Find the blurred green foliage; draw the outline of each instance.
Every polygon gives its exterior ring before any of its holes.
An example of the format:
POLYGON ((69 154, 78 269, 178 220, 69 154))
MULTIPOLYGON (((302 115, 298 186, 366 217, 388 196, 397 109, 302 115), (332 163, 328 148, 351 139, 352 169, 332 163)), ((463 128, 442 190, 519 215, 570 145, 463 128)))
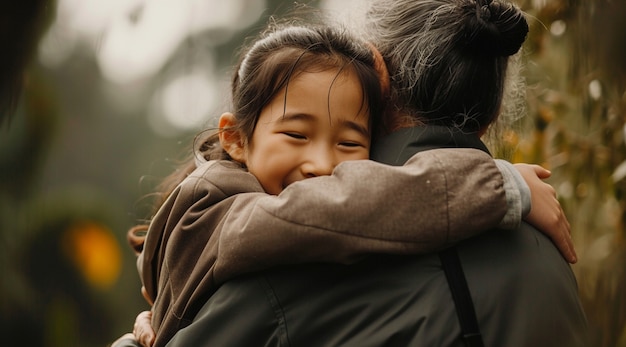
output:
MULTIPOLYGON (((160 137, 150 129, 145 116, 149 109, 122 111, 107 99, 107 84, 99 73, 93 53, 85 48, 54 69, 43 67, 28 57, 54 11, 55 1, 39 1, 36 6, 47 8, 47 15, 34 16, 35 23, 22 23, 39 29, 26 33, 20 62, 26 67, 27 79, 16 109, 10 115, 3 110, 0 132, 0 268, 3 274, 0 286, 0 331, 7 345, 48 346, 103 346, 131 329, 136 313, 148 307, 140 295, 134 256, 124 237, 127 229, 150 214, 150 194, 159 180, 173 170, 182 154, 188 151, 194 132, 171 138, 160 137)), ((517 3, 527 12, 531 31, 522 59, 525 65, 527 116, 515 123, 515 132, 506 132, 498 152, 514 161, 537 162, 553 170, 552 182, 570 219, 580 260, 574 267, 596 347, 626 346, 626 247, 624 225, 626 221, 626 152, 625 143, 626 93, 626 35, 626 2, 605 0, 521 0, 517 3)), ((214 48, 219 64, 229 66, 242 40, 263 26, 269 13, 279 14, 289 8, 291 1, 268 1, 268 9, 256 24, 234 36, 229 42, 214 48)), ((189 45, 182 46, 172 59, 184 60, 189 45)), ((21 68, 16 64, 10 71, 14 73, 21 68)))
POLYGON ((603 347, 626 346, 626 247, 624 226, 626 221, 626 141, 626 23, 623 18, 626 13, 626 2, 607 0, 567 0, 533 1, 528 0, 518 3, 527 11, 531 30, 524 57, 526 70, 528 116, 520 122, 517 141, 509 144, 514 147, 514 160, 541 163, 552 170, 553 176, 550 181, 555 187, 572 226, 572 231, 580 261, 573 267, 578 279, 581 296, 591 329, 593 346, 603 347))

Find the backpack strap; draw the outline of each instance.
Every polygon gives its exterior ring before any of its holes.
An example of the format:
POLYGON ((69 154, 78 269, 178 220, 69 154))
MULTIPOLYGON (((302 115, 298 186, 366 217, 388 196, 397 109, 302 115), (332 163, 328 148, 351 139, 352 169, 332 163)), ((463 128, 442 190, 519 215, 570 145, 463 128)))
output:
POLYGON ((467 347, 484 347, 481 334, 479 328, 473 303, 456 247, 451 247, 440 252, 439 255, 455 305, 461 328, 462 337, 467 347))

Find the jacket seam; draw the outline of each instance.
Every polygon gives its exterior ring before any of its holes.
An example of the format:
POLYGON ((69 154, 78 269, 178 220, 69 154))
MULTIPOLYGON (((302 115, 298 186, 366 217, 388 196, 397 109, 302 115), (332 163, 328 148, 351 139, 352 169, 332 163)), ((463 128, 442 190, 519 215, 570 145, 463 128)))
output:
POLYGON ((446 222, 447 226, 445 236, 444 244, 449 243, 451 226, 450 209, 449 202, 450 204, 448 183, 447 172, 444 166, 441 162, 438 156, 433 152, 433 158, 439 167, 442 174, 444 184, 445 204, 446 207, 445 212, 446 222))
POLYGON ((274 317, 277 323, 277 328, 279 336, 280 341, 284 341, 288 347, 292 345, 289 339, 287 324, 287 319, 286 319, 284 310, 277 295, 266 276, 259 276, 258 280, 263 288, 266 295, 265 295, 269 303, 273 310, 274 317))
MULTIPOLYGON (((346 230, 341 230, 325 228, 323 227, 310 224, 293 221, 277 215, 260 206, 257 207, 268 215, 272 217, 290 224, 307 227, 312 229, 325 231, 357 238, 360 239, 366 239, 382 241, 386 243, 395 244, 401 243, 404 244, 408 243, 413 244, 427 244, 432 243, 425 241, 407 240, 401 239, 395 240, 391 240, 387 238, 382 237, 378 237, 352 233, 346 230)), ((448 206, 447 192, 446 195, 446 218, 449 219, 448 213, 449 208, 448 206)))

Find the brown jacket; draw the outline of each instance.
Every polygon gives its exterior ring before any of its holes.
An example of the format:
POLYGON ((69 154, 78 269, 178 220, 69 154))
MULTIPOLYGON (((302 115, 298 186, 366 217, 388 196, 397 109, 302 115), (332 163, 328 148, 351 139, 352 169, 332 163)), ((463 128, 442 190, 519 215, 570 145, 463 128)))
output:
POLYGON ((444 149, 419 153, 401 167, 388 166, 370 161, 354 161, 340 164, 331 176, 314 178, 292 184, 278 196, 265 195, 256 179, 236 163, 228 161, 214 161, 203 164, 178 186, 153 218, 139 263, 143 284, 153 301, 153 326, 158 333, 155 347, 164 345, 176 331, 188 325, 211 294, 225 281, 243 273, 270 268, 275 265, 320 262, 351 263, 368 253, 412 254, 432 252, 498 225, 508 210, 502 176, 491 157, 481 151, 469 149, 444 149), (397 199, 403 204, 390 204, 397 199))

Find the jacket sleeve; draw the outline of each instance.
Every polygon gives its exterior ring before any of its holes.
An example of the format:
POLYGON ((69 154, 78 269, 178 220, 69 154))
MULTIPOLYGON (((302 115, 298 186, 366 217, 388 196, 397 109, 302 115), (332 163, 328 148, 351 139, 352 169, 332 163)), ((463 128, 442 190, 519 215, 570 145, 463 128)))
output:
POLYGON ((220 227, 213 236, 218 244, 214 274, 216 281, 221 282, 237 274, 268 268, 275 265, 311 262, 329 262, 350 263, 369 253, 411 254, 433 252, 457 242, 498 226, 507 211, 507 200, 501 173, 490 156, 479 150, 454 148, 425 151, 417 154, 401 167, 389 166, 370 161, 345 162, 337 166, 333 175, 309 179, 292 184, 278 196, 241 194, 236 196, 220 227))
POLYGON ((201 166, 176 187, 152 219, 146 238, 143 251, 138 258, 139 273, 148 297, 153 301, 152 312, 152 326, 158 332, 155 346, 161 346, 182 326, 188 323, 198 308, 217 287, 213 273, 219 246, 215 237, 220 234, 219 230, 225 214, 236 197, 245 192, 247 196, 267 196, 256 179, 234 162, 224 161, 214 161, 201 166))
POLYGON ((501 228, 511 230, 519 228, 521 224, 521 216, 525 216, 530 212, 531 206, 531 194, 530 189, 519 172, 512 163, 497 158, 495 161, 503 176, 508 210, 506 214, 498 226, 501 228))

